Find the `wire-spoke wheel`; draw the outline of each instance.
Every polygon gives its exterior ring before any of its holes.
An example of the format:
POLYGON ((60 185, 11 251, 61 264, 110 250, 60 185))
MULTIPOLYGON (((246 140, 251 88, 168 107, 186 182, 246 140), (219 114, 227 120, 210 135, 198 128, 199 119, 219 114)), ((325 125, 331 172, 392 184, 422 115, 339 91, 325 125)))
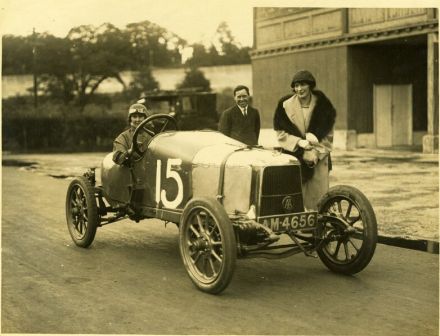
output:
POLYGON ((195 285, 201 290, 208 293, 215 294, 219 293, 225 289, 231 281, 235 266, 237 254, 236 240, 232 224, 224 209, 217 200, 210 198, 204 199, 196 199, 189 201, 185 208, 179 225, 180 229, 179 245, 182 259, 189 276, 195 285))
POLYGON ((321 229, 324 242, 320 249, 317 251, 320 258, 325 265, 331 270, 335 272, 347 274, 354 274, 364 269, 369 263, 373 256, 377 242, 377 225, 374 211, 370 203, 363 193, 354 187, 340 185, 331 188, 321 199, 318 205, 319 213, 324 216, 321 229))
POLYGON ((96 232, 99 220, 98 216, 97 207, 94 189, 88 180, 84 177, 78 177, 71 182, 67 190, 66 205, 66 214, 67 224, 71 237, 75 244, 81 247, 88 247, 93 242, 96 232))

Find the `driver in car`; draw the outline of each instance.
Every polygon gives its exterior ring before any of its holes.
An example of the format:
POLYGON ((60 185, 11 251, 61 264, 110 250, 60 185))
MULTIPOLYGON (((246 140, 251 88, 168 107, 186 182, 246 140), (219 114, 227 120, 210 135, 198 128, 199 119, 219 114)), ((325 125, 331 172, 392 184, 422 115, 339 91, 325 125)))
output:
MULTIPOLYGON (((128 165, 130 161, 131 154, 131 149, 133 137, 134 132, 139 124, 148 117, 152 115, 152 112, 146 108, 143 104, 137 103, 130 106, 128 112, 128 128, 124 131, 114 140, 113 145, 113 160, 116 164, 123 165, 128 165)), ((149 140, 144 138, 150 136, 143 133, 144 140, 149 140)))

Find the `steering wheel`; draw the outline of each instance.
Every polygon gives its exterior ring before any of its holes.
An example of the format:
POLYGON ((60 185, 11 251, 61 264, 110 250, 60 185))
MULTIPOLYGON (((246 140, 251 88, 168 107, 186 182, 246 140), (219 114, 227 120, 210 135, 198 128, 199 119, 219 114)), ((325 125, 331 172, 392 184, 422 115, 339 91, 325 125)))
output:
POLYGON ((158 134, 167 130, 178 130, 177 122, 176 122, 175 118, 170 115, 166 114, 155 114, 148 117, 139 124, 134 132, 133 136, 132 147, 132 152, 136 153, 138 156, 142 157, 147 148, 151 138, 158 134), (143 132, 147 133, 150 137, 147 139, 143 139, 138 142, 139 135, 143 132), (141 145, 145 143, 147 141, 145 148, 141 148, 141 145), (161 123, 153 123, 153 121, 157 121, 161 119, 161 123))

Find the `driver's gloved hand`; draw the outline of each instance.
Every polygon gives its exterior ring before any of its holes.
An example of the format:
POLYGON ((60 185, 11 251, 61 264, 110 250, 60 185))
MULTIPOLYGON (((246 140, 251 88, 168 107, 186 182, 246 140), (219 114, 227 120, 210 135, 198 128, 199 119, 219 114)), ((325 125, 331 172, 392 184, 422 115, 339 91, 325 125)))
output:
POLYGON ((128 151, 115 151, 113 155, 113 160, 116 164, 128 166, 130 163, 130 156, 131 152, 130 150, 128 151))

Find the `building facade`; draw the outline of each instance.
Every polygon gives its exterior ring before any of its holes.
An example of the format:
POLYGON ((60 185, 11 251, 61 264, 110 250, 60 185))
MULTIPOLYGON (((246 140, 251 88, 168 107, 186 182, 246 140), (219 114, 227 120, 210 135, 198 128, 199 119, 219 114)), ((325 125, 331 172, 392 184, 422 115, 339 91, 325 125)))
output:
POLYGON ((439 119, 438 54, 438 10, 433 8, 279 8, 254 8, 254 47, 251 55, 252 63, 254 104, 260 109, 262 116, 262 126, 271 128, 273 115, 278 99, 291 92, 290 83, 294 72, 300 69, 309 69, 317 78, 317 88, 325 92, 337 109, 337 119, 335 127, 335 147, 346 149, 361 147, 398 148, 415 147, 427 153, 438 152, 439 119))

